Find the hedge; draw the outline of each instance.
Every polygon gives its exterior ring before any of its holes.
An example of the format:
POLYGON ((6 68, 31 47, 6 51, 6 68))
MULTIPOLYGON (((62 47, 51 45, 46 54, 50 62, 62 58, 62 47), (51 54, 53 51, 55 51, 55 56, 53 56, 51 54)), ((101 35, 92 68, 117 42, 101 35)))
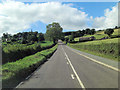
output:
POLYGON ((4 64, 8 62, 12 62, 23 58, 26 56, 34 54, 39 51, 43 50, 48 49, 54 46, 53 42, 47 42, 43 43, 36 43, 31 45, 21 44, 8 45, 2 49, 2 63, 4 64))
POLYGON ((15 62, 13 62, 7 63, 2 66, 2 76, 3 74, 2 78, 3 88, 12 87, 14 87, 18 84, 23 80, 26 78, 24 77, 26 77, 35 70, 42 64, 48 59, 46 58, 48 58, 56 51, 57 47, 57 45, 53 47, 52 48, 44 50, 33 55, 29 56, 26 57, 15 62))

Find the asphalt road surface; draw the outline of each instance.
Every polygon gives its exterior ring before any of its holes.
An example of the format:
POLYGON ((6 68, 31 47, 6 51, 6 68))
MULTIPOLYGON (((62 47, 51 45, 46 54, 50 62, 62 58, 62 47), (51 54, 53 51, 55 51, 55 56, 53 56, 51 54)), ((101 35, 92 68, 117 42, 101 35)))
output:
POLYGON ((59 44, 58 48, 51 58, 34 72, 32 76, 28 79, 23 82, 16 87, 19 88, 118 88, 118 71, 115 70, 100 64, 90 60, 90 59, 83 56, 79 54, 78 53, 78 52, 71 48, 71 49, 67 46, 63 44, 59 40, 59 44))

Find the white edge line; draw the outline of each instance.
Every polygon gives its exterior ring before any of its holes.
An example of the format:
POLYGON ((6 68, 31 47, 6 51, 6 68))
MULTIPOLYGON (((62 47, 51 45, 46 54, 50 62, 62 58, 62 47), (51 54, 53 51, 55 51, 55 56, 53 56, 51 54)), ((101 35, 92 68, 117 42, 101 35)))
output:
POLYGON ((17 88, 24 83, 22 82, 21 82, 14 88, 17 88))
MULTIPOLYGON (((72 51, 88 59, 99 64, 109 68, 116 71, 120 72, 120 70, 119 69, 109 65, 102 62, 96 60, 87 56, 83 54, 81 54, 78 52, 71 49, 71 51, 72 51)), ((68 47, 67 46, 67 48, 68 48, 68 47)))
POLYGON ((74 73, 77 78, 78 81, 80 85, 83 89, 84 90, 85 90, 85 87, 82 82, 74 68, 71 62, 63 48, 62 46, 62 48, 68 61, 74 73))

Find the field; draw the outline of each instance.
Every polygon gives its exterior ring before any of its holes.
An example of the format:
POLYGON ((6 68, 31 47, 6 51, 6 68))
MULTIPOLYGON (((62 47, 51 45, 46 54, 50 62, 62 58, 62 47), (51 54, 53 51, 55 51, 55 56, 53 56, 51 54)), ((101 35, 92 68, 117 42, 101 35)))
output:
POLYGON ((118 61, 118 58, 120 58, 120 52, 118 50, 118 39, 120 39, 120 38, 116 38, 112 39, 100 40, 95 41, 81 42, 83 43, 69 44, 69 46, 71 46, 73 48, 86 52, 96 55, 104 57, 109 58, 113 60, 118 61))
POLYGON ((57 45, 49 49, 44 50, 33 55, 28 56, 15 62, 13 62, 7 63, 2 66, 2 72, 3 78, 2 76, 3 83, 3 87, 15 86, 13 85, 17 84, 32 72, 37 69, 37 67, 46 61, 47 59, 48 58, 54 53, 57 48, 57 45))
MULTIPOLYGON (((104 37, 107 37, 109 35, 104 34, 104 31, 97 31, 96 34, 92 35, 86 35, 82 37, 89 37, 93 36, 97 39, 100 39, 104 37)), ((119 36, 120 36, 120 31, 118 33, 118 31, 119 29, 115 29, 113 35, 112 33, 112 37, 119 36)), ((78 41, 79 41, 79 37, 78 37, 73 40, 78 41)))
POLYGON ((39 51, 46 49, 47 49, 53 46, 53 42, 47 41, 43 42, 42 42, 31 44, 33 45, 21 44, 16 44, 10 45, 12 44, 3 45, 2 50, 3 57, 2 58, 3 62, 2 63, 4 64, 8 62, 16 61, 17 60, 25 57, 26 56, 34 54, 39 51))

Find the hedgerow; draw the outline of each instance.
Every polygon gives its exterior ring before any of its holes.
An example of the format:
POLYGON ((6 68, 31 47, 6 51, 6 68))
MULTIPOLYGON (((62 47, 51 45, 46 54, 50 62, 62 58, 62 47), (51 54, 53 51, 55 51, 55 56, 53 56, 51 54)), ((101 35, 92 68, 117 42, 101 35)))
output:
POLYGON ((35 70, 43 63, 47 60, 47 58, 51 56, 55 51, 57 49, 57 45, 49 49, 44 50, 33 55, 29 56, 26 57, 15 62, 13 62, 7 63, 2 66, 2 74, 3 76, 2 75, 3 88, 10 87, 14 87, 16 85, 22 80, 35 70))
POLYGON ((36 43, 31 45, 23 44, 15 44, 11 45, 9 44, 2 49, 2 63, 4 64, 8 62, 12 62, 17 60, 20 59, 24 58, 26 56, 34 54, 39 51, 44 50, 50 48, 54 45, 53 42, 46 42, 42 43, 36 43))

